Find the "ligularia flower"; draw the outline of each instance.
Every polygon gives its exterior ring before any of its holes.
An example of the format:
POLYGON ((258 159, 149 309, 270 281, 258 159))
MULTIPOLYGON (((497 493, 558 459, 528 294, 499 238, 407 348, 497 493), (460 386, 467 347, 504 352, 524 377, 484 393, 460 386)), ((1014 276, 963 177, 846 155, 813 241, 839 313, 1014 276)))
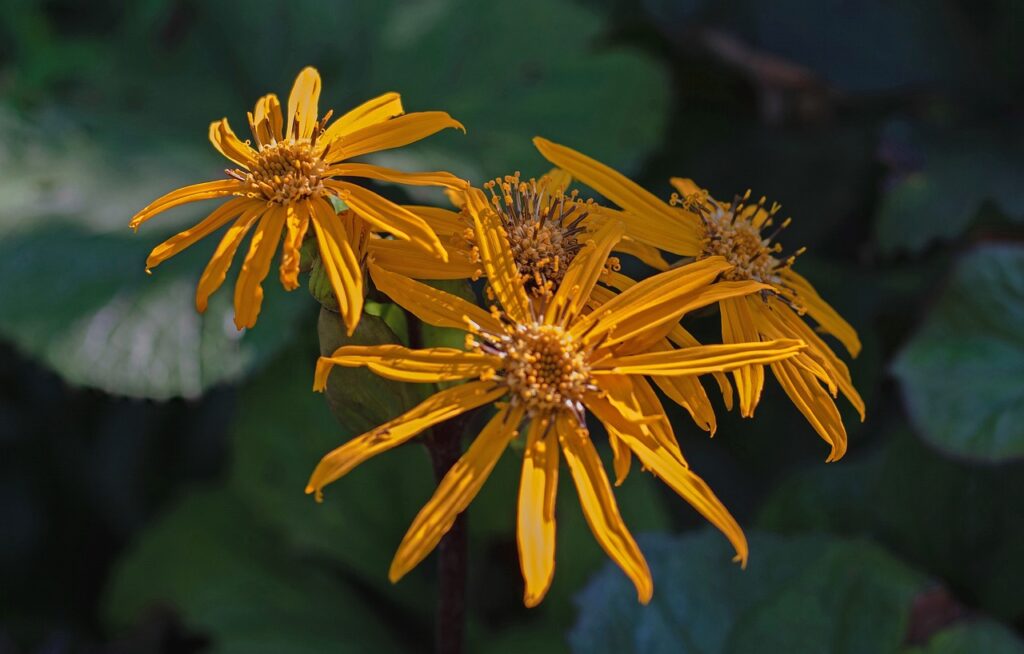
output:
POLYGON ((385 232, 408 242, 440 263, 448 256, 433 230, 420 217, 346 178, 364 178, 407 184, 464 189, 467 183, 446 172, 406 173, 370 164, 349 162, 355 157, 407 145, 450 127, 464 129, 445 112, 404 113, 398 93, 388 93, 364 103, 330 123, 331 111, 320 117, 318 111, 321 82, 317 70, 307 67, 296 77, 285 115, 276 94, 262 96, 248 117, 256 148, 235 136, 226 118, 210 124, 209 139, 217 150, 238 167, 226 169, 226 179, 187 186, 162 196, 135 215, 129 225, 134 229, 160 212, 194 201, 231 197, 200 223, 155 247, 146 261, 147 271, 231 222, 202 275, 196 293, 197 310, 204 312, 211 294, 219 288, 245 235, 254 229, 250 246, 234 289, 235 323, 238 329, 255 326, 264 294, 260 285, 269 272, 275 252, 281 244, 280 282, 287 290, 297 289, 301 246, 312 224, 322 261, 350 334, 357 327, 364 300, 362 271, 365 243, 371 230, 385 232), (331 195, 340 198, 352 212, 338 216, 328 200, 331 195))
POLYGON ((393 380, 422 383, 467 381, 441 390, 416 407, 325 455, 312 474, 306 491, 321 496, 322 489, 371 457, 403 444, 432 426, 491 403, 497 410, 413 521, 394 558, 389 575, 395 582, 425 558, 474 498, 509 443, 523 432, 525 443, 518 498, 517 541, 525 585, 524 602, 530 607, 542 601, 554 576, 555 500, 561 456, 571 473, 585 517, 597 541, 635 584, 640 602, 649 601, 654 587, 646 561, 623 521, 587 425, 588 412, 602 422, 616 444, 627 449, 728 537, 740 562, 747 558, 747 543, 736 521, 700 477, 689 469, 659 399, 644 376, 686 377, 791 359, 806 348, 802 340, 786 339, 753 343, 686 347, 667 351, 652 350, 686 312, 724 298, 763 290, 762 283, 726 283, 725 291, 712 282, 733 267, 722 257, 713 257, 648 278, 595 307, 588 301, 612 250, 624 234, 620 221, 603 221, 585 239, 550 296, 530 296, 497 212, 471 211, 482 267, 498 305, 489 312, 459 298, 369 263, 376 287, 427 324, 466 330, 466 349, 446 348, 409 349, 398 345, 345 346, 318 361, 314 389, 323 390, 333 366, 364 367, 393 380))
MULTIPOLYGON (((829 461, 843 457, 847 446, 846 431, 833 399, 841 390, 864 420, 865 406, 852 381, 847 367, 804 319, 805 314, 816 321, 820 330, 837 338, 856 357, 861 346, 855 330, 816 292, 811 284, 792 269, 796 255, 782 257, 779 246, 772 242, 775 235, 763 235, 761 231, 772 225, 778 206, 766 207, 764 200, 750 204, 748 193, 730 203, 718 202, 690 180, 678 178, 671 180, 677 191, 672 204, 664 202, 613 169, 567 147, 537 137, 534 143, 546 158, 621 207, 627 233, 642 242, 699 261, 723 256, 733 267, 722 274, 725 279, 757 281, 769 286, 770 292, 725 299, 719 302, 723 341, 729 343, 794 338, 803 340, 809 347, 797 356, 769 364, 772 372, 798 410, 831 447, 829 461)), ((748 365, 733 371, 742 416, 751 417, 758 403, 764 383, 764 365, 748 365)), ((784 229, 788 220, 777 227, 784 229)))

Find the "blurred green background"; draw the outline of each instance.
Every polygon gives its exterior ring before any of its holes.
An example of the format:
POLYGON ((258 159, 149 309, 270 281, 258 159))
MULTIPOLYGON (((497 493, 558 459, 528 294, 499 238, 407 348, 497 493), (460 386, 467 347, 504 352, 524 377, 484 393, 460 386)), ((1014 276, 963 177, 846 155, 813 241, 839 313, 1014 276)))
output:
MULTIPOLYGON (((869 406, 865 424, 843 406, 850 433, 850 453, 838 464, 771 380, 754 422, 722 411, 714 440, 674 413, 684 452, 746 527, 753 550, 745 572, 730 562, 725 539, 705 528, 688 506, 639 470, 618 491, 622 511, 652 563, 657 592, 646 609, 593 542, 568 485, 560 493, 557 575, 551 593, 539 609, 524 610, 513 535, 517 458, 508 454, 470 510, 471 545, 469 646, 470 652, 1023 652, 1024 615, 1024 147, 1024 5, 1014 0, 850 1, 553 0, 376 2, 141 0, 4 0, 0 2, 0 640, 1 653, 368 652, 427 651, 431 638, 436 576, 431 558, 395 587, 385 579, 389 557, 433 484, 425 451, 412 445, 372 461, 329 489, 323 506, 301 493, 315 461, 360 426, 338 427, 321 396, 309 392, 317 346, 317 303, 304 291, 285 295, 271 279, 258 328, 239 336, 230 323, 229 291, 202 317, 192 310, 193 286, 214 242, 204 243, 145 276, 142 263, 153 244, 209 211, 209 205, 177 209, 130 235, 126 223, 137 209, 171 188, 220 176, 223 163, 205 140, 208 122, 227 115, 241 134, 246 110, 264 92, 286 93, 298 69, 315 64, 325 80, 321 106, 341 111, 384 90, 400 91, 409 110, 445 109, 466 124, 468 135, 443 134, 379 160, 408 169, 443 167, 477 182, 518 169, 533 176, 546 170, 528 139, 539 134, 602 158, 667 198, 669 175, 690 176, 722 198, 749 188, 780 202, 795 222, 781 237, 788 250, 809 247, 797 266, 859 331, 865 347, 851 371, 869 406)), ((714 316, 692 323, 699 335, 715 339, 714 316)), ((396 200, 439 199, 381 187, 396 200)), ((360 406, 369 422, 385 409, 360 406)))

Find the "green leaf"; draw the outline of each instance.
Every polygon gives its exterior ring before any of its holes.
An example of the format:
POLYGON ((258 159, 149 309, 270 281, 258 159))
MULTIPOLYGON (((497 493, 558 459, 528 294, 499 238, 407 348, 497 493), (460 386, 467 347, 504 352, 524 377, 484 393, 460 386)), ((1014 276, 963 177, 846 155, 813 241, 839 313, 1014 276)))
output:
POLYGON ((902 250, 916 254, 936 240, 952 240, 966 232, 985 200, 991 200, 1012 219, 1024 220, 1024 166, 1019 155, 1022 145, 1018 137, 978 131, 932 138, 922 146, 923 164, 921 168, 903 176, 884 196, 875 226, 876 241, 883 253, 892 254, 902 250))
POLYGON ((119 563, 105 598, 105 613, 112 624, 123 626, 137 621, 152 607, 170 604, 181 613, 188 627, 212 636, 215 654, 246 654, 346 652, 393 652, 408 651, 399 643, 395 625, 402 615, 375 612, 363 592, 297 556, 259 522, 259 516, 232 494, 224 491, 205 491, 186 496, 150 527, 119 563))
POLYGON ((0 242, 0 307, 0 335, 51 367, 70 383, 98 388, 113 394, 160 399, 178 396, 196 397, 212 385, 236 380, 265 361, 288 341, 305 312, 301 309, 309 297, 284 292, 273 275, 263 284, 266 294, 257 327, 240 334, 233 325, 232 278, 213 297, 205 315, 195 312, 194 289, 212 244, 193 247, 147 276, 142 269, 148 242, 130 235, 94 234, 74 225, 51 224, 9 235, 0 242))
POLYGON ((1013 245, 986 245, 977 248, 957 263, 947 287, 929 313, 922 327, 897 356, 892 368, 901 385, 911 420, 930 444, 952 454, 985 461, 1003 461, 1024 456, 1024 386, 1021 381, 1024 370, 1024 332, 1019 328, 1024 322, 1024 247, 1013 245))
POLYGON ((758 518, 758 526, 786 533, 826 531, 849 536, 871 535, 906 560, 910 560, 942 579, 966 602, 1000 618, 1015 620, 1024 613, 1024 601, 1018 589, 1024 569, 1018 553, 1024 549, 1024 526, 1021 522, 1017 499, 1024 491, 1024 471, 1020 463, 996 468, 973 466, 943 457, 907 433, 897 433, 882 448, 858 459, 847 459, 828 466, 817 466, 792 474, 767 499, 758 518))
POLYGON ((748 533, 752 553, 746 571, 731 562, 732 553, 719 534, 709 528, 679 537, 651 535, 640 542, 655 579, 655 594, 649 606, 640 605, 624 577, 610 567, 594 578, 579 597, 580 617, 569 636, 573 651, 600 654, 699 652, 703 654, 754 652, 820 653, 825 652, 891 652, 898 648, 905 634, 913 596, 925 580, 870 542, 843 540, 825 536, 781 537, 765 533, 748 533))
POLYGON ((924 647, 916 648, 908 648, 903 654, 956 654, 973 653, 996 654, 1024 654, 1024 643, 1014 632, 998 623, 982 619, 953 625, 935 634, 924 647))

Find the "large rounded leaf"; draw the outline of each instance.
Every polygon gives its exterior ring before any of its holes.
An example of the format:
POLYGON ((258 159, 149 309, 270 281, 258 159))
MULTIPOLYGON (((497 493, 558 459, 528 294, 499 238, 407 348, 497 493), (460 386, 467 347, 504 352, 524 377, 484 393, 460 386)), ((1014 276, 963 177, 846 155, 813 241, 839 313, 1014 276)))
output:
POLYGON ((147 248, 157 241, 128 235, 98 234, 67 224, 52 224, 6 236, 0 245, 0 335, 53 368, 70 383, 98 388, 113 394, 161 399, 179 396, 195 397, 214 384, 236 380, 283 346, 294 333, 296 323, 313 309, 307 294, 283 292, 274 274, 264 282, 265 298, 257 327, 240 333, 233 325, 231 299, 233 276, 213 298, 205 315, 195 312, 195 286, 213 243, 193 247, 146 276, 143 265, 147 248))
POLYGON ((580 617, 569 638, 574 652, 629 654, 784 652, 788 654, 839 652, 893 652, 905 637, 913 597, 925 579, 867 541, 846 541, 826 536, 782 537, 761 533, 749 533, 751 555, 746 571, 731 562, 731 552, 717 533, 707 529, 680 537, 650 536, 640 542, 651 568, 655 583, 654 597, 647 607, 638 604, 623 575, 610 567, 594 578, 579 597, 580 617))
POLYGON ((1024 249, 1018 245, 986 245, 973 250, 957 264, 949 284, 927 316, 922 327, 897 357, 892 368, 902 387, 910 417, 927 441, 942 450, 956 455, 990 461, 1001 461, 1024 456, 1024 332, 1024 249))

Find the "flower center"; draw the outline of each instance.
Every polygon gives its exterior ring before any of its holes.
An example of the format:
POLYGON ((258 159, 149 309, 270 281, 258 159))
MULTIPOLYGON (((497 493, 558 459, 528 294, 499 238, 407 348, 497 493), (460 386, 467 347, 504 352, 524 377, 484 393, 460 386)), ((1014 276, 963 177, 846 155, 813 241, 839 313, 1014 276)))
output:
POLYGON ((575 190, 570 196, 560 192, 551 193, 544 182, 533 179, 522 181, 518 172, 512 175, 490 181, 484 186, 491 192, 493 205, 508 235, 510 247, 520 275, 528 291, 535 296, 550 294, 562 280, 566 270, 581 248, 579 237, 586 230, 579 225, 589 214, 588 203, 577 200, 575 190))
POLYGON ((263 147, 258 153, 255 165, 245 174, 243 180, 248 188, 250 197, 261 197, 270 202, 285 205, 303 200, 315 195, 322 195, 326 192, 322 183, 326 165, 322 159, 314 154, 313 147, 306 139, 297 141, 286 140, 263 147))
POLYGON ((585 393, 596 388, 590 381, 589 352, 559 325, 531 324, 517 324, 506 327, 506 333, 499 335, 480 333, 481 341, 471 340, 470 348, 496 355, 503 359, 505 365, 495 375, 509 387, 513 404, 523 405, 532 417, 561 409, 569 409, 582 421, 583 413, 582 397, 585 393))
POLYGON ((756 204, 748 204, 750 193, 749 189, 742 197, 737 196, 731 204, 720 204, 703 191, 684 197, 673 196, 672 203, 700 214, 705 228, 700 259, 715 255, 724 257, 734 268, 723 274, 723 278, 734 281, 753 280, 765 283, 780 283, 778 272, 792 264, 793 257, 783 260, 775 256, 782 250, 781 245, 772 242, 775 236, 790 223, 790 219, 786 219, 773 234, 763 238, 761 228, 772 225, 775 215, 781 207, 774 202, 770 207, 765 207, 766 199, 762 197, 756 204))

